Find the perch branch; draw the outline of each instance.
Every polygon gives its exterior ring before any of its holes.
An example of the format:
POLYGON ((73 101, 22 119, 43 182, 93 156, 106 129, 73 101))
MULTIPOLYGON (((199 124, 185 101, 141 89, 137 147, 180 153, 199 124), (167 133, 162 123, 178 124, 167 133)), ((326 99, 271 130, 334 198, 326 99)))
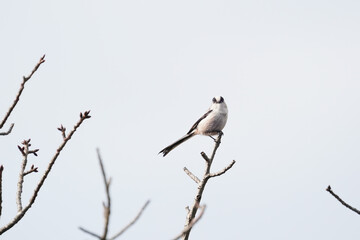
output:
MULTIPOLYGON (((21 85, 13 103, 8 110, 0 124, 0 129, 2 128, 11 114, 13 110, 17 104, 24 89, 25 85, 25 84, 33 75, 38 69, 39 68, 41 64, 45 62, 45 55, 43 55, 30 74, 26 78, 24 75, 21 85)), ((10 128, 10 133, 11 131, 13 126, 11 127, 10 128)), ((3 135, 2 133, 1 135, 3 135)))
MULTIPOLYGON (((23 218, 27 211, 31 208, 35 201, 37 197, 40 190, 41 189, 53 166, 61 152, 73 135, 83 122, 85 120, 91 117, 90 114, 89 116, 90 111, 86 111, 83 115, 83 113, 80 114, 80 119, 75 125, 73 129, 70 133, 63 141, 57 149, 56 152, 50 161, 48 166, 39 182, 35 188, 34 192, 30 198, 30 199, 27 205, 19 212, 17 214, 9 223, 4 226, 0 228, 0 235, 2 234, 11 228, 18 222, 23 218)), ((34 72, 35 72, 37 68, 36 68, 28 78, 27 81, 31 76, 34 72)), ((22 153, 25 152, 23 149, 22 153)), ((36 153, 35 151, 34 156, 36 153)))
POLYGON ((326 190, 327 191, 334 197, 343 205, 353 211, 358 214, 360 214, 360 211, 357 209, 348 204, 344 201, 336 194, 332 191, 331 186, 329 185, 326 190))
POLYGON ((193 226, 200 220, 205 210, 206 206, 207 205, 204 205, 199 207, 200 211, 197 217, 192 220, 188 226, 184 228, 182 232, 174 238, 172 239, 175 240, 176 240, 180 238, 184 235, 188 233, 193 226))
POLYGON ((210 158, 203 152, 201 152, 201 156, 205 159, 206 163, 205 171, 202 179, 199 183, 198 189, 192 206, 189 210, 187 215, 182 237, 183 240, 188 240, 192 227, 192 223, 194 220, 201 201, 202 195, 208 180, 212 177, 220 176, 230 169, 235 163, 235 161, 234 161, 229 165, 219 172, 218 173, 210 174, 210 170, 217 150, 220 145, 223 133, 219 131, 219 135, 215 141, 215 145, 210 158))

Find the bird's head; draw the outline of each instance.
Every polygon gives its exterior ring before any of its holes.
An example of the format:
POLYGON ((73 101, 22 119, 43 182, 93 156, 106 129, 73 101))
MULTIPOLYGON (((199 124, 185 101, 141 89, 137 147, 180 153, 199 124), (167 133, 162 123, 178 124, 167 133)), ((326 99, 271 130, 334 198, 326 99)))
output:
POLYGON ((223 103, 224 102, 224 98, 221 96, 217 96, 212 99, 213 103, 223 103))

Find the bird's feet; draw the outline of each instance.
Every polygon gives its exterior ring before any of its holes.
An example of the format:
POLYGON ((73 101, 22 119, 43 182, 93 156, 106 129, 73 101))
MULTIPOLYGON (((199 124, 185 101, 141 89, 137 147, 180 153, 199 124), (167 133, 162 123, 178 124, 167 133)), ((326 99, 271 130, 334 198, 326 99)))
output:
POLYGON ((208 136, 210 137, 216 142, 218 138, 219 139, 219 137, 225 134, 221 131, 218 131, 213 134, 212 135, 214 135, 218 134, 218 137, 217 139, 212 136, 210 135, 208 136))

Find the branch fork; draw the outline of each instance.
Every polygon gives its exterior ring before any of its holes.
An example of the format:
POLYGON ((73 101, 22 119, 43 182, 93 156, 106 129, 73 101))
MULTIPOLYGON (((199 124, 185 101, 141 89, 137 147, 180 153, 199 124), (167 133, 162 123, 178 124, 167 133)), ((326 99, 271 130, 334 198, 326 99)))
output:
MULTIPOLYGON (((23 157, 17 187, 18 187, 16 197, 17 206, 18 210, 17 214, 6 224, 0 228, 0 235, 10 229, 21 220, 32 206, 37 198, 38 194, 60 153, 77 129, 82 124, 84 120, 92 117, 89 115, 90 111, 86 111, 84 114, 80 113, 80 119, 74 127, 67 137, 64 137, 63 141, 56 151, 43 175, 35 188, 33 193, 25 207, 22 204, 22 192, 24 181, 24 176, 34 172, 38 172, 38 168, 33 165, 31 167, 28 171, 25 171, 29 154, 36 156, 39 149, 31 149, 30 139, 22 141, 22 146, 18 146, 18 148, 21 153, 23 157)), ((30 80, 33 75, 38 69, 45 61, 45 56, 44 54, 28 76, 23 76, 23 80, 14 101, 3 118, 0 122, 0 129, 2 129, 5 124, 19 101, 24 88, 27 81, 30 80)), ((4 167, 1 164, 0 169, 0 217, 2 213, 2 179, 4 167)), ((0 136, 10 134, 14 126, 13 122, 7 132, 0 132, 0 136)))
MULTIPOLYGON (((118 233, 111 237, 108 237, 110 217, 111 211, 111 201, 110 190, 111 178, 106 177, 106 174, 102 158, 101 157, 99 149, 97 149, 97 153, 100 167, 102 173, 103 181, 105 188, 106 196, 106 200, 103 204, 104 212, 104 222, 103 233, 100 237, 100 235, 86 229, 82 227, 79 227, 80 230, 100 240, 113 240, 119 237, 139 219, 143 212, 150 202, 149 199, 140 210, 135 218, 119 231, 118 233)), ((79 116, 85 119, 88 117, 85 111, 85 114, 82 114, 79 116)))
MULTIPOLYGON (((87 111, 83 116, 74 126, 74 127, 67 137, 63 139, 63 141, 57 149, 49 164, 40 180, 35 188, 33 193, 25 207, 22 203, 22 192, 24 180, 24 176, 25 176, 33 172, 38 172, 38 167, 32 166, 29 171, 25 171, 29 154, 33 154, 37 156, 38 149, 32 150, 29 149, 31 145, 30 143, 31 139, 25 140, 22 143, 22 147, 18 146, 19 150, 23 156, 23 159, 19 175, 17 195, 16 194, 18 212, 11 221, 2 227, 0 227, 0 235, 2 234, 11 228, 24 217, 27 212, 33 205, 39 193, 55 162, 63 149, 76 131, 78 127, 82 124, 84 120, 90 118, 89 111, 87 111)), ((1 189, 1 183, 0 188, 1 189)), ((1 196, 1 190, 0 194, 1 196)))

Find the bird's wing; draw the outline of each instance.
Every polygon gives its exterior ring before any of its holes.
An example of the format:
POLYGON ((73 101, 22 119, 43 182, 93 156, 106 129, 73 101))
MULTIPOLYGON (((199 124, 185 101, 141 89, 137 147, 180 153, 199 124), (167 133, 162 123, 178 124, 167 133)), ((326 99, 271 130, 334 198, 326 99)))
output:
POLYGON ((199 120, 197 120, 188 132, 187 134, 189 134, 196 129, 198 125, 200 122, 201 121, 209 115, 213 110, 210 110, 204 114, 199 120))

